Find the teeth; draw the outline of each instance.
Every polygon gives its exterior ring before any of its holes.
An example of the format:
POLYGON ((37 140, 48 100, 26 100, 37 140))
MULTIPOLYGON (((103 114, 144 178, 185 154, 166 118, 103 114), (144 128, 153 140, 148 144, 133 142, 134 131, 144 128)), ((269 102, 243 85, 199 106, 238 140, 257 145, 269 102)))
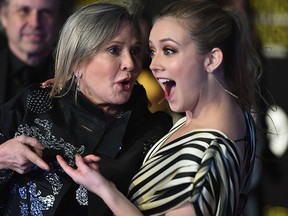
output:
POLYGON ((159 81, 159 82, 163 84, 169 82, 173 81, 168 79, 162 78, 161 78, 157 80, 159 81))

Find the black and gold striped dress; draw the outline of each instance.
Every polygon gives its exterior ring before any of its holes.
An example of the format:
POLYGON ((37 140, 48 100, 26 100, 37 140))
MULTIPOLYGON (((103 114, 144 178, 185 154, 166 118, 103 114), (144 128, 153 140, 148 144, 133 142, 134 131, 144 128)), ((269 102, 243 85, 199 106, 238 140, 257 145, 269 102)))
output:
POLYGON ((139 208, 144 215, 163 215, 187 202, 193 203, 197 216, 203 215, 208 216, 212 215, 227 216, 239 215, 244 208, 251 180, 255 156, 255 136, 253 120, 249 113, 245 111, 245 115, 247 126, 247 137, 244 138, 246 143, 244 156, 237 147, 237 141, 230 140, 225 134, 220 131, 211 129, 203 130, 194 130, 163 146, 161 144, 177 130, 184 125, 186 121, 186 117, 179 120, 173 127, 169 133, 156 143, 148 153, 139 172, 135 176, 132 180, 128 196, 134 205, 139 208))

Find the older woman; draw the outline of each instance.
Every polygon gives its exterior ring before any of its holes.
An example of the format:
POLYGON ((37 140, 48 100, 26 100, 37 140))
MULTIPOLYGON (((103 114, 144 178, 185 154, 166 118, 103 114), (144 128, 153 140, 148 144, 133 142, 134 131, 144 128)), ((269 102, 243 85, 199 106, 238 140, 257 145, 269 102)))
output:
POLYGON ((170 129, 172 122, 170 117, 164 113, 150 113, 148 109, 149 104, 144 88, 135 81, 141 70, 142 47, 140 27, 133 17, 125 8, 105 3, 96 3, 87 6, 74 13, 67 21, 62 30, 57 48, 55 82, 54 87, 36 84, 28 88, 19 95, 4 105, 0 111, 0 177, 1 187, 8 190, 7 201, 7 207, 2 206, 5 215, 88 215, 90 211, 95 215, 108 215, 112 214, 109 209, 99 197, 77 184, 67 175, 63 171, 56 161, 56 155, 62 155, 71 166, 75 165, 75 154, 85 156, 93 153, 100 156, 101 172, 104 176, 115 184, 120 191, 126 194, 130 180, 139 168, 146 152, 152 144, 170 129))

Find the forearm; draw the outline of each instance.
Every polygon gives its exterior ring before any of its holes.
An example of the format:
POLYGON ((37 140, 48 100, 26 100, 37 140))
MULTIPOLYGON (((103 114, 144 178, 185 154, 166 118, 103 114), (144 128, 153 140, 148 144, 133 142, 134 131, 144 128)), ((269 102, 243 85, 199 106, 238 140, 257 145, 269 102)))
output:
POLYGON ((102 194, 101 196, 104 201, 108 206, 114 214, 116 216, 128 216, 126 215, 133 216, 143 216, 143 215, 127 198, 111 183, 109 183, 110 185, 104 189, 103 190, 101 193, 102 194))

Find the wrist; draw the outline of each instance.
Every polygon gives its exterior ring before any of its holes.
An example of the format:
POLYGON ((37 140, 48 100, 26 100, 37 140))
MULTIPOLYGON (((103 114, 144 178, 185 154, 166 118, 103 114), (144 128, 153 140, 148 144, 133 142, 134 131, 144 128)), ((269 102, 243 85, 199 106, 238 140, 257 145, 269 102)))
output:
POLYGON ((99 196, 106 202, 111 203, 115 202, 115 199, 117 199, 118 195, 119 192, 117 188, 114 184, 115 183, 113 183, 109 181, 107 181, 107 185, 106 183, 104 187, 101 187, 101 191, 98 192, 100 192, 99 196))

